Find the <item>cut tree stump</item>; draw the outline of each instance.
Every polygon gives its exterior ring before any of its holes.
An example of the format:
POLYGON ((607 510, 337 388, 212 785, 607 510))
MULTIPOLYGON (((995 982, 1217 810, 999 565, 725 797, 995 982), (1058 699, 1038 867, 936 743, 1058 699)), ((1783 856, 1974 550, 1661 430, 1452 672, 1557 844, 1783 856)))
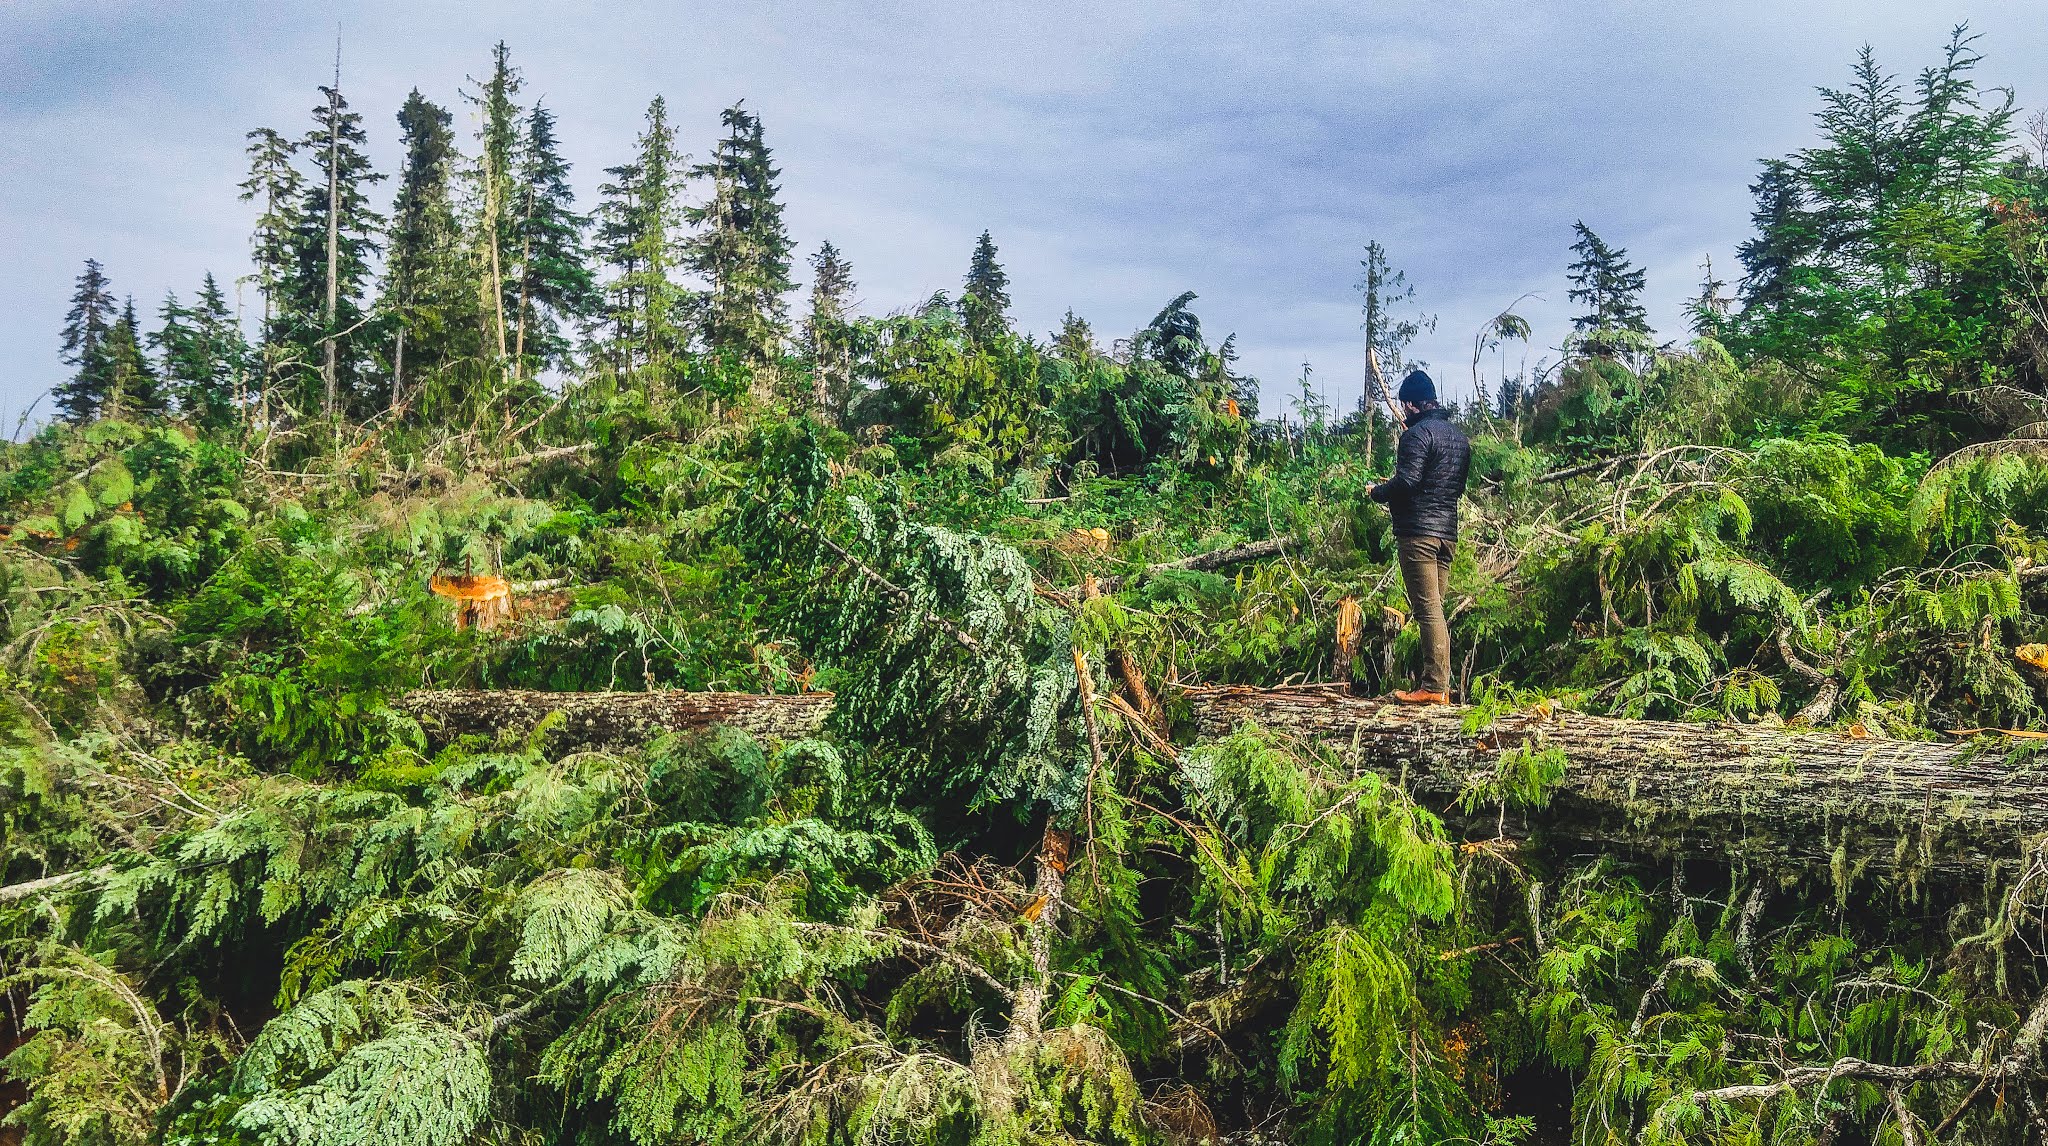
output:
POLYGON ((830 711, 833 699, 829 693, 778 695, 670 691, 593 693, 562 693, 518 690, 441 690, 412 692, 398 699, 396 707, 420 720, 432 739, 442 744, 464 734, 496 735, 529 731, 551 713, 561 712, 565 719, 549 741, 557 749, 644 743, 665 732, 681 733, 724 724, 764 737, 793 739, 816 734, 830 711))
POLYGON ((1751 725, 1625 720, 1558 711, 1505 713, 1475 734, 1466 732, 1464 708, 1400 706, 1384 699, 1352 697, 1340 685, 1193 688, 1184 695, 1201 735, 1222 735, 1246 724, 1326 745, 1345 766, 1402 780, 1417 798, 1472 835, 1495 833, 1498 815, 1490 805, 1462 815, 1457 798, 1472 785, 1494 776, 1500 753, 1526 744, 1560 749, 1567 763, 1547 809, 1527 815, 1509 811, 1505 824, 1556 844, 1578 843, 1642 855, 1715 857, 1779 867, 1821 865, 1849 875, 1864 867, 1934 873, 1980 872, 1996 862, 2015 863, 2048 831, 2048 752, 2036 755, 2029 742, 1980 740, 1961 744, 1892 740, 1751 725))

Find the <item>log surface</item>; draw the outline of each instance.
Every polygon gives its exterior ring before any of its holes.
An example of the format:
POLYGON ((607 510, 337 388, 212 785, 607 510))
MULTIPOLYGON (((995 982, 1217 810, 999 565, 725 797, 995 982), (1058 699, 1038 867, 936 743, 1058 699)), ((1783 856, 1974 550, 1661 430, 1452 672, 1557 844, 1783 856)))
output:
MULTIPOLYGON (((2017 859, 2048 827, 2048 753, 2036 755, 2026 743, 1989 738, 1961 744, 1880 739, 1752 725, 1626 720, 1559 711, 1506 713, 1474 734, 1466 731, 1466 709, 1444 707, 1417 708, 1349 695, 1341 685, 1311 685, 1267 689, 1231 687, 1189 689, 1185 697, 1202 736, 1223 735, 1246 723, 1323 744, 1346 766, 1403 779, 1421 801, 1458 822, 1457 796, 1472 784, 1493 776, 1500 752, 1528 744, 1561 749, 1568 761, 1549 808, 1526 819, 1525 830, 1553 839, 1665 855, 1708 855, 1737 860, 1961 872, 2017 859)), ((1496 820, 1481 810, 1468 826, 1492 834, 1496 820)))
POLYGON ((816 734, 830 711, 833 699, 829 693, 778 695, 670 691, 594 693, 564 693, 518 690, 433 690, 408 693, 395 706, 419 720, 434 741, 443 743, 465 734, 493 735, 527 732, 552 713, 561 712, 565 719, 549 740, 556 748, 639 745, 663 733, 683 733, 723 723, 766 738, 793 739, 816 734))

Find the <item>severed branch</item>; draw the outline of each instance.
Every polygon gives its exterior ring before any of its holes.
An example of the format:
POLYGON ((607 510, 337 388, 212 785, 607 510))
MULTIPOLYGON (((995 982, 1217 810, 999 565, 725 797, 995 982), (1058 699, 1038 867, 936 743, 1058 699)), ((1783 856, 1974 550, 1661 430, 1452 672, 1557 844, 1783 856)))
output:
MULTIPOLYGON (((1896 1094, 1900 1089, 1923 1082, 1977 1080, 1981 1089, 1986 1082, 2010 1082, 2032 1077, 2034 1062, 2048 1033, 2048 992, 2044 992, 2035 1002, 2008 1052, 1988 1068, 1979 1063, 1949 1060, 1903 1066, 1872 1063, 1857 1058, 1845 1058, 1826 1065, 1797 1066, 1786 1069, 1775 1083, 1736 1085, 1694 1092, 1691 1098, 1700 1103, 1718 1102, 1761 1101, 1816 1085, 1825 1086, 1840 1078, 1883 1084, 1896 1094)), ((1945 1129, 1963 1113, 1961 1108, 1942 1123, 1945 1129)), ((1917 1124, 1908 1132, 1917 1133, 1917 1124)))
POLYGON ((1607 459, 1602 459, 1547 472, 1533 479, 1532 484, 1538 485, 1555 483, 1595 471, 1606 472, 1643 459, 1649 455, 1642 453, 1634 453, 1607 459))
MULTIPOLYGON (((1165 571, 1207 571, 1230 565, 1279 555, 1292 548, 1299 548, 1292 536, 1282 536, 1205 553, 1145 567, 1136 576, 1143 576, 1165 571)), ((1107 577, 1099 579, 1098 586, 1102 592, 1115 592, 1129 577, 1107 577)))
POLYGON ((53 893, 71 888, 76 885, 107 876, 114 870, 110 865, 92 869, 67 872, 0 887, 0 904, 11 903, 37 895, 53 893))
POLYGON ((906 949, 930 956, 987 986, 1014 1006, 1018 999, 1018 992, 981 966, 955 952, 896 933, 878 930, 850 928, 821 923, 798 923, 798 930, 857 936, 875 942, 906 949))

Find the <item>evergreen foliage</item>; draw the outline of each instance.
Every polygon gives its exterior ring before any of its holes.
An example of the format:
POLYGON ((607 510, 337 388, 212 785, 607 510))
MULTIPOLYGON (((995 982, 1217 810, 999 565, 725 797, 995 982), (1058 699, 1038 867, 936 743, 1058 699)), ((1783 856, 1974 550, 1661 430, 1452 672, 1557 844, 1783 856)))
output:
MULTIPOLYGON (((285 239, 290 260, 282 268, 278 283, 283 401, 302 416, 370 413, 383 405, 370 355, 374 344, 364 328, 370 317, 364 309, 374 256, 380 251, 383 220, 369 205, 368 187, 384 177, 371 169, 360 114, 352 111, 338 87, 322 86, 323 102, 313 107, 314 126, 296 147, 308 160, 309 170, 300 180, 301 200, 285 239)), ((275 148, 266 140, 258 162, 270 163, 275 148)))
POLYGON ((87 423, 97 415, 113 390, 113 360, 109 341, 115 319, 113 297, 101 263, 88 258, 76 284, 62 334, 62 361, 76 372, 54 392, 57 408, 73 423, 87 423))
POLYGON ((684 176, 664 100, 658 96, 650 103, 634 162, 606 169, 613 181, 603 185, 597 219, 597 252, 611 271, 603 313, 605 335, 598 348, 616 378, 654 387, 666 384, 688 339, 684 321, 685 293, 673 277, 682 259, 677 233, 682 221, 681 181, 684 176))
POLYGON ((966 330, 971 343, 984 344, 1010 329, 1008 275, 997 260, 997 250, 988 231, 984 230, 977 239, 961 298, 961 306, 966 330))
POLYGON ((208 430, 221 431, 233 428, 241 416, 245 395, 248 349, 237 321, 212 273, 207 273, 191 308, 181 305, 174 294, 168 295, 159 313, 160 328, 148 336, 149 345, 161 355, 166 383, 183 417, 208 430))
POLYGON ((684 243, 684 265, 708 285, 700 301, 699 338, 714 353, 732 356, 757 375, 757 386, 780 359, 788 337, 787 296, 795 287, 789 275, 793 245, 783 221, 778 184, 779 172, 766 145, 760 118, 736 103, 721 113, 723 133, 706 161, 689 169, 690 177, 710 180, 710 200, 683 213, 696 232, 684 243))
MULTIPOLYGON (((1898 740, 1994 728, 1973 750, 2027 768, 2048 711, 2048 472, 2040 410, 2048 351, 2048 175, 2002 146, 2011 110, 1972 87, 1972 41, 1960 32, 1938 65, 1901 85, 1864 55, 1847 90, 1826 93, 1816 146, 1764 166, 1737 310, 1707 268, 1690 345, 1652 348, 1627 252, 1582 229, 1572 293, 1589 311, 1568 362, 1485 379, 1483 353, 1531 333, 1508 307, 1475 337, 1474 476, 1449 585, 1464 723, 1462 792, 1425 807, 1426 783, 1248 726, 1200 737, 1180 712, 1180 685, 1329 681, 1339 624, 1363 625, 1358 684, 1394 686, 1414 645, 1386 513, 1363 493, 1391 464, 1392 428, 1376 408, 1338 419, 1307 369, 1288 417, 1270 420, 1191 291, 1114 340, 1071 313, 1046 342, 1013 330, 991 239, 961 297, 861 318, 846 257, 821 245, 795 345, 784 328, 789 248, 759 122, 735 105, 706 164, 691 167, 657 98, 629 162, 610 169, 591 244, 604 281, 594 310, 553 116, 521 107, 505 49, 479 90, 482 154, 465 157, 446 113, 414 92, 390 230, 369 215, 360 128, 337 94, 306 141, 251 133, 256 347, 212 278, 147 331, 89 261, 63 330, 66 417, 0 449, 0 991, 9 998, 7 1130, 34 1146, 184 1143, 740 1142, 1179 1146, 1222 1141, 1737 1144, 2032 1141, 2042 1106, 2044 855, 2016 818, 2012 858, 1969 872, 1943 861, 1943 826, 2010 810, 1935 804, 1899 839, 1829 811, 1825 864, 1644 846, 1631 794, 1610 794, 1622 833, 1562 794, 1583 766, 1543 740, 1559 713, 1822 729, 1869 741, 1872 784, 1898 740), (402 693, 448 688, 833 694, 822 732, 649 734, 596 744, 558 717, 485 735, 422 723, 402 693), (464 573, 511 582, 513 608, 486 621, 432 591, 464 573), (340 194, 336 322, 325 317, 328 146, 340 194), (1207 569, 1189 558, 1284 537, 1282 556, 1207 569), (345 402, 319 425, 329 335, 345 402), (708 194, 681 241, 687 171, 708 194)), ((1364 338, 1388 377, 1430 322, 1380 244, 1361 262, 1364 338)))
POLYGON ((1581 221, 1573 225, 1577 238, 1571 249, 1577 257, 1568 269, 1568 299, 1589 309, 1573 319, 1574 330, 1582 336, 1581 345, 1588 354, 1610 357, 1625 350, 1646 348, 1649 329, 1646 312, 1640 301, 1646 278, 1645 272, 1628 262, 1626 250, 1610 246, 1581 221))
POLYGON ((392 316, 392 344, 389 354, 393 405, 422 406, 427 383, 458 362, 476 357, 480 348, 475 300, 467 285, 467 265, 450 184, 458 161, 450 112, 426 99, 414 88, 398 113, 404 157, 392 217, 380 306, 392 316))
POLYGON ((851 403, 854 385, 853 370, 858 335, 852 321, 853 292, 857 289, 851 266, 832 243, 826 240, 809 262, 813 274, 808 311, 802 331, 802 349, 812 372, 811 408, 828 425, 842 421, 851 403))
POLYGON ((538 103, 529 114, 520 156, 515 200, 518 214, 513 230, 517 243, 517 275, 513 350, 524 370, 568 367, 573 364, 571 334, 595 311, 598 296, 583 241, 590 219, 576 213, 569 178, 570 167, 560 154, 553 113, 538 103))

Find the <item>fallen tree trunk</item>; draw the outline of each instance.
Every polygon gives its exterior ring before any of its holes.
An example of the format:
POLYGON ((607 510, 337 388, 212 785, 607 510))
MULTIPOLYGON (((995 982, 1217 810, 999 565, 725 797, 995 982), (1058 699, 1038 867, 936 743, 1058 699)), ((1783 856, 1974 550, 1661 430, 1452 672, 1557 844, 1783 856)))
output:
POLYGON ((661 734, 686 732, 726 724, 766 738, 792 739, 816 734, 830 711, 833 697, 827 693, 780 695, 667 691, 631 693, 559 693, 517 690, 414 691, 397 700, 396 707, 418 719, 438 744, 465 735, 524 734, 556 711, 564 715, 563 724, 551 734, 550 743, 557 748, 642 744, 661 734))
MULTIPOLYGON (((1190 688, 1184 696, 1200 735, 1218 736, 1246 724, 1328 745, 1345 766, 1396 778, 1458 831, 1491 837, 1504 823, 1493 804, 1466 814, 1458 807, 1460 794, 1494 776, 1503 752, 1525 745, 1561 750, 1567 763, 1547 809, 1506 817, 1505 827, 1549 842, 1656 857, 1702 856, 1787 867, 1828 867, 1847 877, 1864 868, 1955 874, 2017 860, 2048 828, 2048 756, 2032 764, 2033 744, 1986 740, 1957 744, 1877 739, 1749 725, 1624 720, 1565 712, 1528 711, 1501 715, 1475 734, 1466 732, 1464 709, 1408 707, 1350 695, 1342 685, 1190 688)), ((817 733, 831 709, 830 694, 758 695, 732 693, 553 693, 518 691, 432 691, 407 694, 397 706, 419 719, 437 743, 467 734, 523 734, 555 711, 565 718, 550 740, 554 748, 640 744, 658 735, 726 724, 760 735, 788 739, 817 733)))
POLYGON ((1246 723, 1327 745, 1346 766, 1406 780, 1408 790, 1451 822, 1491 835, 1497 822, 1489 806, 1467 818, 1457 808, 1459 794, 1493 776, 1502 752, 1525 744, 1562 750, 1567 764, 1549 805, 1518 828, 1550 840, 1666 856, 1711 856, 1784 866, 1830 865, 1842 877, 1866 867, 1922 872, 1980 871, 1995 862, 2015 863, 2048 827, 2048 767, 2031 761, 2032 747, 2005 740, 1959 744, 1877 739, 1749 725, 1624 720, 1564 712, 1505 713, 1475 734, 1467 732, 1462 708, 1400 706, 1381 699, 1351 697, 1341 686, 1310 685, 1271 689, 1235 687, 1191 689, 1185 697, 1202 735, 1221 735, 1246 723))

